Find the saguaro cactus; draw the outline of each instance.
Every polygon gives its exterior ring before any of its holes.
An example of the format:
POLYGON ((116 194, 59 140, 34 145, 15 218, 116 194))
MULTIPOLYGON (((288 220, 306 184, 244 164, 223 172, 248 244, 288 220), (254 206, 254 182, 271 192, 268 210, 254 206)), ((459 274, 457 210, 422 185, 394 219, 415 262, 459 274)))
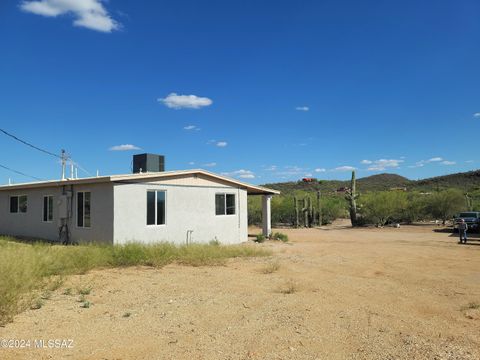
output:
POLYGON ((318 226, 322 226, 322 212, 321 205, 320 201, 321 193, 320 191, 317 191, 317 200, 318 218, 318 226))
POLYGON ((357 225, 357 212, 356 199, 358 198, 358 194, 356 194, 356 182, 355 171, 352 171, 351 185, 350 190, 346 193, 345 197, 346 199, 349 203, 349 210, 352 227, 357 225))
POLYGON ((298 201, 296 197, 294 197, 295 214, 295 227, 298 228, 299 226, 299 216, 298 201))

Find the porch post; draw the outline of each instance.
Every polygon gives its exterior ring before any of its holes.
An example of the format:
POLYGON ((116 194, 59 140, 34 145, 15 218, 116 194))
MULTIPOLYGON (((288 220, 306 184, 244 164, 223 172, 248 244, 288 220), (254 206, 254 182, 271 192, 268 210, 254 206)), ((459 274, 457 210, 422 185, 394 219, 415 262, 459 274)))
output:
POLYGON ((271 235, 271 201, 272 195, 263 195, 262 198, 262 213, 263 231, 263 235, 267 237, 271 235))

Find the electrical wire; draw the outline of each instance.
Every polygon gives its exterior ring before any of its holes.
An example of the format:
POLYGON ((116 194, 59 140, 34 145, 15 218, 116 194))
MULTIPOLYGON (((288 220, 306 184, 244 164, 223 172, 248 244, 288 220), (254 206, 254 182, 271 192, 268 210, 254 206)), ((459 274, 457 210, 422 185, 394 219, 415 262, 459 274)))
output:
MULTIPOLYGON (((32 148, 49 155, 63 160, 63 158, 63 157, 59 155, 46 150, 32 144, 26 141, 21 139, 5 130, 0 128, 0 132, 1 132, 19 142, 32 148)), ((64 160, 71 160, 77 167, 88 175, 93 176, 91 173, 84 168, 78 163, 73 160, 70 156, 67 156, 64 160)))
POLYGON ((62 158, 61 156, 53 153, 49 151, 45 150, 30 143, 21 139, 14 135, 10 133, 5 130, 0 128, 0 132, 1 132, 10 137, 30 147, 49 155, 58 158, 62 158))
POLYGON ((15 170, 6 166, 0 164, 0 167, 7 170, 23 176, 37 180, 41 181, 45 180, 31 175, 26 174, 20 171, 15 170))

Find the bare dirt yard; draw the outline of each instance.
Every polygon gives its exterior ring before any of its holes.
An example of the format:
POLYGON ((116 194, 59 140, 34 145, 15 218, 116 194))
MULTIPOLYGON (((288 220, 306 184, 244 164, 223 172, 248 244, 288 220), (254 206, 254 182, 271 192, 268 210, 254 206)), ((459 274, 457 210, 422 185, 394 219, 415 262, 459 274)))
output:
POLYGON ((229 261, 225 267, 192 267, 172 265, 157 269, 143 267, 95 271, 69 278, 40 309, 27 311, 15 317, 14 322, 0 329, 0 339, 23 339, 32 341, 29 349, 0 348, 0 359, 313 359, 480 359, 480 238, 466 245, 457 245, 457 238, 432 226, 405 226, 398 229, 350 229, 338 224, 324 229, 279 230, 289 235, 290 243, 272 242, 245 245, 271 248, 273 257, 229 261), (34 349, 34 339, 73 339, 73 348, 40 348, 34 349), (90 293, 83 295, 91 304, 86 308, 80 307, 78 289, 90 289, 90 293))

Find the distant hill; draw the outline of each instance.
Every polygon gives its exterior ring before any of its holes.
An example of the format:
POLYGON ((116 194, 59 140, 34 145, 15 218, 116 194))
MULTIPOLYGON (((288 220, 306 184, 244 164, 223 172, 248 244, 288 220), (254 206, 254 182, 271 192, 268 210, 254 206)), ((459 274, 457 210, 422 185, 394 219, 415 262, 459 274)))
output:
MULTIPOLYGON (((471 191, 480 189, 480 170, 453 174, 419 180, 411 180, 396 174, 389 174, 387 173, 369 176, 357 179, 357 188, 359 192, 378 191, 388 190, 394 188, 407 188, 407 191, 433 191, 448 188, 456 188, 465 191, 471 191)), ((318 181, 309 183, 301 181, 265 184, 265 186, 270 188, 275 189, 287 194, 297 190, 312 191, 332 192, 343 187, 350 187, 350 181, 330 180, 323 180, 319 179, 318 181)))

